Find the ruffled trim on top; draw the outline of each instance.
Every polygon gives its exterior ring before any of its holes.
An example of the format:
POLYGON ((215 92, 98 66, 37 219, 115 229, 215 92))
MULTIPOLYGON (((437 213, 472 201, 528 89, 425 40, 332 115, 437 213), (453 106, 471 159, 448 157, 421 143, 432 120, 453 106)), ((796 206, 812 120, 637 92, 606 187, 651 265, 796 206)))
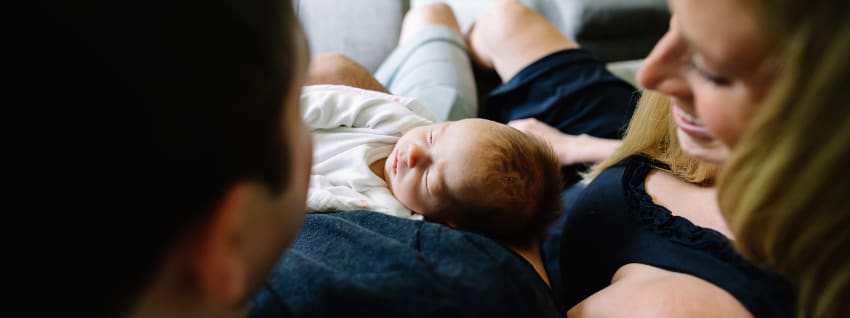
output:
POLYGON ((644 182, 649 172, 655 167, 667 169, 666 165, 642 156, 634 156, 627 159, 622 182, 632 217, 651 231, 672 241, 683 245, 706 251, 731 264, 750 270, 757 270, 755 266, 745 260, 734 248, 731 240, 719 232, 715 230, 698 226, 684 217, 673 215, 670 210, 653 202, 651 198, 645 189, 644 182))

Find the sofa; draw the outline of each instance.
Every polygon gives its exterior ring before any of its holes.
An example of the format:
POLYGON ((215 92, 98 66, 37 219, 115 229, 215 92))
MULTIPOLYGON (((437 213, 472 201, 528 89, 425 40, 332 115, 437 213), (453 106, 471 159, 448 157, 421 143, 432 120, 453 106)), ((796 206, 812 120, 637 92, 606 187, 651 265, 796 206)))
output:
MULTIPOLYGON (((525 4, 537 10, 569 38, 573 39, 601 60, 608 63, 611 71, 634 84, 634 75, 642 60, 667 29, 670 15, 665 0, 520 0, 525 4)), ((371 71, 375 70, 396 45, 400 26, 406 11, 415 6, 441 0, 294 0, 294 6, 308 37, 311 53, 334 52, 343 53, 364 66, 371 71)), ((442 0, 453 7, 463 28, 467 28, 470 22, 491 3, 498 0, 442 0)))

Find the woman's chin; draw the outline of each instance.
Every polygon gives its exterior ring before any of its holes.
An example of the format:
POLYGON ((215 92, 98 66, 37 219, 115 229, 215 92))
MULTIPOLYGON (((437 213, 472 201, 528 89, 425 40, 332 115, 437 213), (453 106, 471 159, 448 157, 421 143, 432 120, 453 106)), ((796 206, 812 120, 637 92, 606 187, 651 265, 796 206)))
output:
POLYGON ((713 138, 709 139, 703 138, 694 138, 689 134, 677 128, 677 134, 680 146, 685 153, 699 160, 719 165, 725 162, 729 157, 731 153, 729 148, 724 144, 718 140, 713 138))

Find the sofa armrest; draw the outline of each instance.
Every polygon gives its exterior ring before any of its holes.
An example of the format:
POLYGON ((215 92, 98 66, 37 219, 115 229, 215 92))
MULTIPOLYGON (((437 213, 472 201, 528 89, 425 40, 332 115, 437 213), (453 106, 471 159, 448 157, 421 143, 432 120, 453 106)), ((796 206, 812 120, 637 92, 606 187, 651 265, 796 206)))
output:
POLYGON ((644 60, 642 59, 632 60, 622 61, 607 63, 606 68, 614 74, 630 83, 631 84, 636 87, 640 87, 637 83, 636 79, 636 75, 638 70, 642 64, 644 60))
POLYGON ((571 0, 569 1, 556 1, 561 17, 559 28, 566 35, 576 40, 581 46, 590 51, 597 57, 606 62, 629 60, 645 58, 655 44, 667 30, 670 16, 666 1, 662 0, 571 0))

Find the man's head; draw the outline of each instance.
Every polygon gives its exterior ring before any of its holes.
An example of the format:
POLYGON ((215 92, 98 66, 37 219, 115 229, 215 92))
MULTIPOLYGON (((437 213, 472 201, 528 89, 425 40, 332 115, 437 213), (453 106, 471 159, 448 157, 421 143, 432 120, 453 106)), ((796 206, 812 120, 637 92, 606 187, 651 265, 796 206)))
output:
POLYGON ((311 160, 310 141, 301 121, 298 104, 300 87, 307 64, 306 45, 289 1, 211 1, 187 1, 105 2, 95 5, 67 3, 48 12, 55 24, 49 34, 51 107, 73 109, 74 122, 56 144, 73 144, 74 151, 63 154, 80 179, 95 185, 69 199, 63 212, 75 214, 74 259, 70 261, 73 275, 90 289, 77 304, 88 309, 87 316, 120 316, 132 312, 160 316, 218 316, 222 312, 238 312, 240 306, 263 282, 275 262, 294 237, 302 220, 311 160))
POLYGON ((385 166, 385 177, 396 198, 407 207, 428 219, 458 228, 484 233, 504 243, 525 245, 537 237, 560 212, 560 192, 562 188, 558 159, 548 144, 505 125, 481 119, 468 119, 414 128, 403 135, 387 159, 385 166))

